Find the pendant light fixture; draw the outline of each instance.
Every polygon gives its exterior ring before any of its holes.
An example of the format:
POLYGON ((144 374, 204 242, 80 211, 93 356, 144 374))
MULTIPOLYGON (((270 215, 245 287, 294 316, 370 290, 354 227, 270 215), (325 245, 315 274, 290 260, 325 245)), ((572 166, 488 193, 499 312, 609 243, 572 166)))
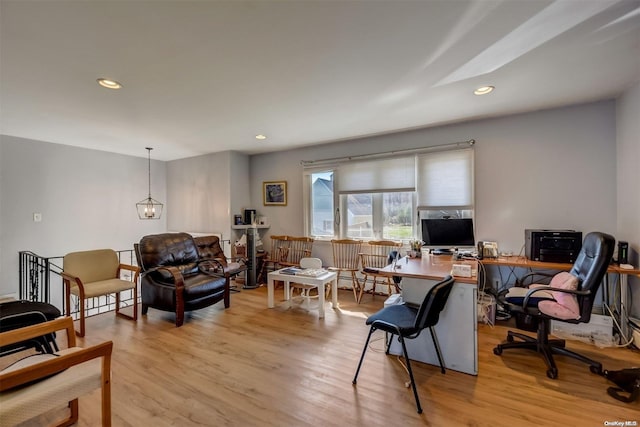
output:
POLYGON ((139 218, 144 220, 151 219, 160 219, 162 212, 163 208, 163 204, 159 202, 151 197, 151 174, 150 170, 151 166, 150 159, 150 153, 153 148, 149 147, 145 147, 148 152, 148 178, 149 186, 148 197, 137 203, 136 202, 136 206, 139 218))

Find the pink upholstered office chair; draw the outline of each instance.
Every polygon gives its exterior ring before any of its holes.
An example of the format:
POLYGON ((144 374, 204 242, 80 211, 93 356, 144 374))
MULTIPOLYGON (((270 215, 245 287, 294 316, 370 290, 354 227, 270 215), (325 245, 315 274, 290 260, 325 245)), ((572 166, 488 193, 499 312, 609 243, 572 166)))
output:
POLYGON ((512 288, 501 300, 511 313, 531 316, 537 324, 537 337, 533 337, 517 332, 509 331, 506 341, 494 348, 494 354, 501 356, 504 350, 519 348, 536 351, 543 357, 547 365, 547 376, 554 380, 559 374, 552 354, 565 355, 589 364, 592 373, 602 374, 602 364, 565 348, 565 340, 549 339, 551 320, 577 324, 589 322, 594 301, 598 290, 612 257, 615 241, 613 237, 604 233, 592 232, 585 237, 582 248, 570 272, 563 272, 555 275, 549 285, 532 284, 525 288, 512 288), (513 341, 516 337, 521 341, 513 341))

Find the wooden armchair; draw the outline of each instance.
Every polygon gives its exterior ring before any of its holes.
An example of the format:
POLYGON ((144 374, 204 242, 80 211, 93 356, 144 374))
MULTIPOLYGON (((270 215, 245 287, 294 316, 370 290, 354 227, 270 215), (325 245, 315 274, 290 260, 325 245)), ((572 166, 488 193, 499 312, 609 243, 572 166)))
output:
POLYGON ((66 331, 68 347, 53 354, 35 354, 19 360, 0 372, 0 424, 5 425, 15 425, 31 419, 54 409, 68 405, 70 409, 70 416, 54 425, 61 426, 70 426, 78 421, 79 411, 78 398, 98 388, 101 388, 102 406, 102 426, 111 426, 111 403, 110 370, 113 343, 110 341, 85 348, 76 347, 73 320, 69 317, 62 317, 48 322, 0 333, 0 346, 8 346, 62 330, 66 331))
POLYGON ((372 276, 372 295, 375 297, 376 286, 379 279, 381 280, 381 284, 386 284, 388 288, 388 294, 391 295, 393 287, 400 294, 399 286, 391 281, 389 276, 379 275, 379 269, 388 265, 389 254, 394 251, 400 252, 402 246, 402 242, 397 242, 386 240, 368 241, 369 252, 360 253, 362 269, 362 273, 364 277, 362 287, 364 288, 369 277, 372 276))
POLYGON ((289 266, 293 266, 300 267, 300 259, 310 257, 311 255, 314 239, 307 237, 296 237, 288 236, 287 240, 289 243, 286 253, 286 257, 279 260, 279 264, 284 267, 289 266))
POLYGON ((281 267, 281 264, 287 260, 289 251, 289 237, 285 235, 270 235, 271 243, 270 251, 266 255, 263 261, 258 277, 258 283, 265 283, 269 271, 274 271, 281 267))
POLYGON ((137 307, 137 285, 140 268, 135 266, 120 263, 116 252, 110 249, 100 249, 87 251, 69 253, 63 257, 63 270, 62 274, 65 290, 66 316, 70 316, 71 304, 71 294, 75 295, 79 300, 80 331, 76 333, 81 337, 85 337, 85 299, 112 294, 115 294, 115 310, 116 314, 136 321, 138 312, 137 307), (130 316, 120 312, 120 292, 133 290, 133 315, 130 316), (119 277, 122 270, 128 270, 132 272, 131 280, 124 280, 119 277))
POLYGON ((345 239, 335 239, 331 240, 333 255, 333 265, 328 269, 337 271, 339 275, 341 271, 349 271, 352 279, 352 287, 355 299, 359 304, 364 290, 357 277, 356 274, 359 270, 359 267, 361 248, 363 241, 361 240, 345 239))

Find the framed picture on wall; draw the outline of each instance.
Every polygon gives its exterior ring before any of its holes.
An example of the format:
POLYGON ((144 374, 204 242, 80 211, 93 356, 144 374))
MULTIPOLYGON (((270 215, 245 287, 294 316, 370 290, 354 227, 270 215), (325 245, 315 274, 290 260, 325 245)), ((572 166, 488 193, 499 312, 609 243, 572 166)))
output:
POLYGON ((263 184, 263 204, 266 206, 270 205, 281 206, 287 206, 287 185, 286 181, 264 181, 263 184))

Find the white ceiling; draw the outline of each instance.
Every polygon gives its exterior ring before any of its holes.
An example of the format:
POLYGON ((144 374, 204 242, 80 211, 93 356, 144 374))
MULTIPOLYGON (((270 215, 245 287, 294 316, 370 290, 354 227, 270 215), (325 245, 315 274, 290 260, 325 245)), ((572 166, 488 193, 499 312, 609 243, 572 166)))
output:
POLYGON ((145 146, 154 147, 153 159, 169 160, 228 150, 257 153, 436 125, 616 97, 640 79, 640 1, 571 0, 543 1, 534 0, 354 1, 20 1, 0 0, 0 109, 2 134, 145 157, 145 146), (125 86, 116 92, 96 85, 98 77, 114 78, 125 86), (477 86, 496 85, 494 93, 479 97, 472 93, 477 86), (254 139, 260 133, 269 136, 265 142, 254 139))

